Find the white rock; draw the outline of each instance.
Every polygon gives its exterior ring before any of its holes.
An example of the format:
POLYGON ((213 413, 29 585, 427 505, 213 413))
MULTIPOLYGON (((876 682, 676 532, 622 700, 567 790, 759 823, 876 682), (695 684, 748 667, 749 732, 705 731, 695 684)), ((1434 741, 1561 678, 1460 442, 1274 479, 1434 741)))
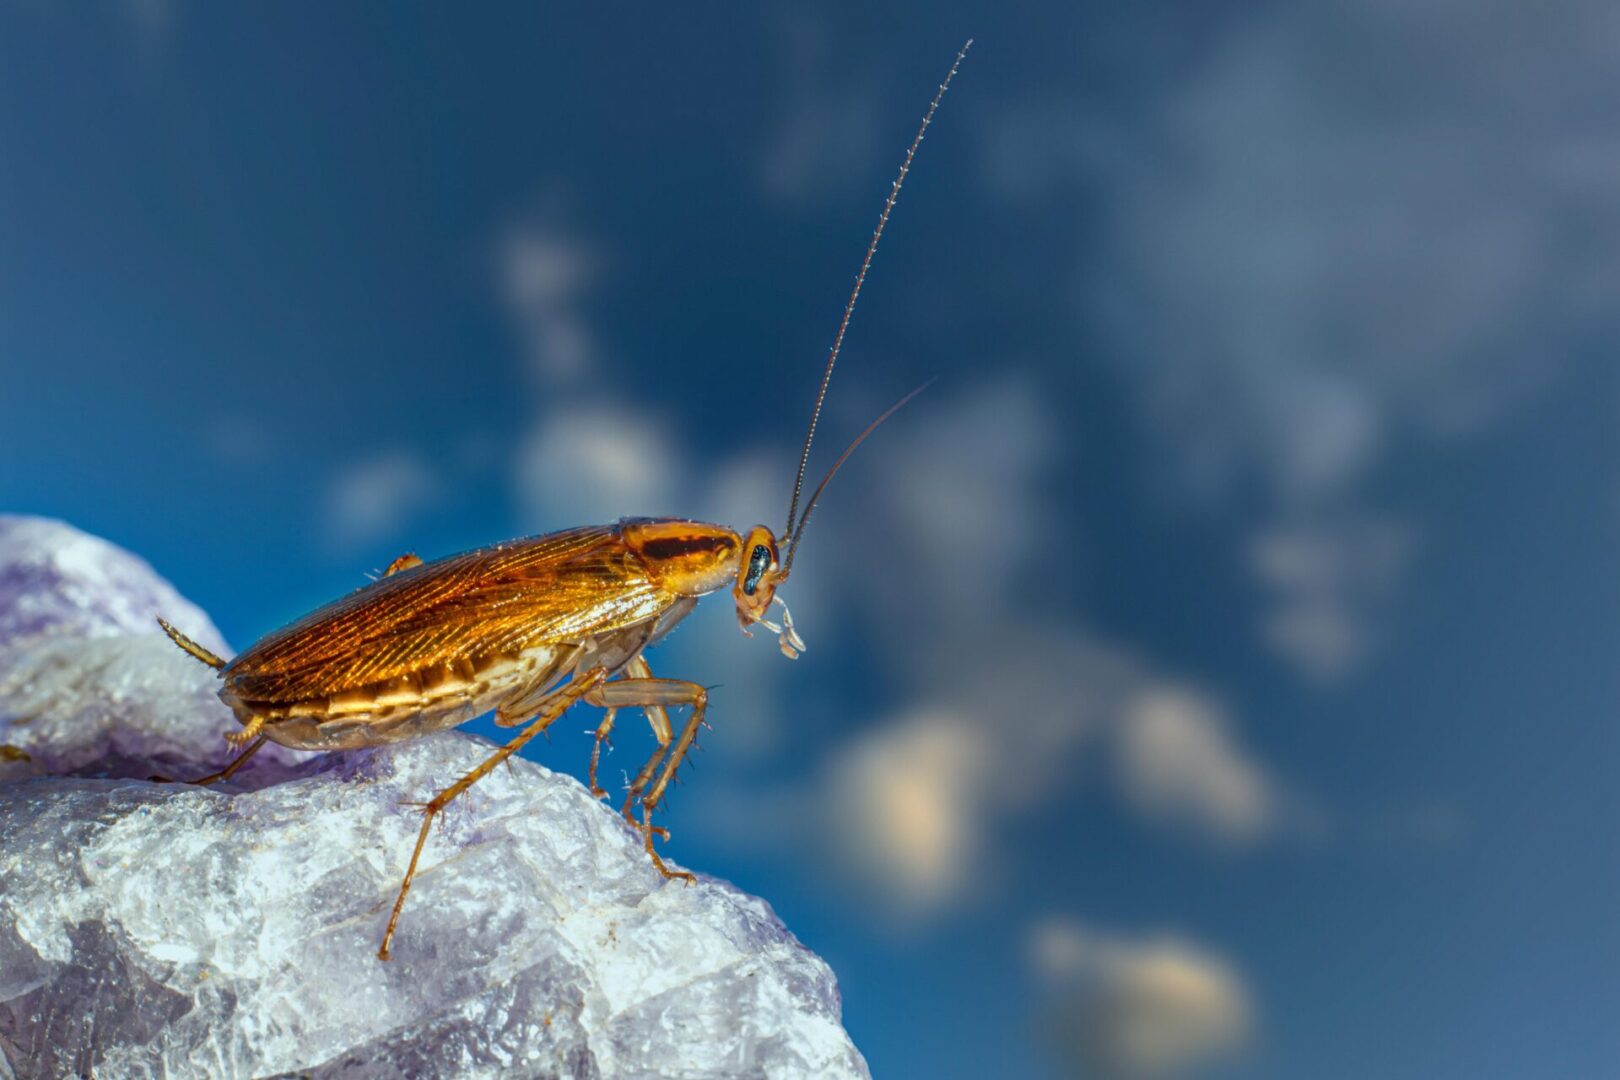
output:
POLYGON ((0 1076, 129 1078, 261 1076, 866 1077, 866 1066, 839 1023, 839 998, 831 971, 778 923, 767 904, 715 879, 666 883, 649 864, 637 835, 573 779, 524 760, 494 772, 448 809, 428 847, 387 964, 374 955, 420 819, 401 803, 425 798, 485 758, 491 744, 455 732, 390 748, 251 766, 236 793, 117 778, 191 752, 190 770, 207 767, 190 741, 197 731, 212 750, 233 721, 211 696, 213 675, 143 626, 154 603, 211 646, 224 648, 204 618, 131 556, 59 524, 0 517, 0 743, 25 748, 31 770, 115 773, 114 778, 39 776, 0 782, 0 1076), (57 543, 71 558, 48 558, 57 543))

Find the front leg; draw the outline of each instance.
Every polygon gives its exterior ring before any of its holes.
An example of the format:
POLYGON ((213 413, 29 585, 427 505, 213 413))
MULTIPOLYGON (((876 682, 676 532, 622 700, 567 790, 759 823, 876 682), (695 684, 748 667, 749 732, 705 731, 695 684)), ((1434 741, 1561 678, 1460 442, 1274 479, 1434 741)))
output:
POLYGON ((596 685, 583 698, 588 704, 609 709, 636 707, 647 711, 657 734, 658 726, 652 710, 656 708, 660 713, 671 707, 690 705, 692 712, 678 740, 665 752, 666 735, 633 784, 625 807, 626 815, 639 795, 642 808, 642 820, 637 826, 643 835, 644 845, 656 868, 667 878, 681 878, 689 883, 696 879, 691 873, 669 869, 654 849, 654 837, 668 839, 667 830, 651 825, 651 815, 662 800, 680 765, 693 744, 706 712, 707 692, 703 687, 691 681, 651 677, 650 673, 644 677, 633 677, 596 685))

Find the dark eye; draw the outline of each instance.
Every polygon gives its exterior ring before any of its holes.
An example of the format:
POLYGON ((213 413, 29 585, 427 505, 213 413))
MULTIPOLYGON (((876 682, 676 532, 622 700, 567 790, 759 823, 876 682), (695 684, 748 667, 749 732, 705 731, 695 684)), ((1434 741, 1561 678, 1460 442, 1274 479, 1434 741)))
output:
POLYGON ((751 550, 748 567, 743 584, 743 592, 748 595, 754 594, 763 575, 768 568, 771 561, 770 549, 763 545, 757 545, 751 550))

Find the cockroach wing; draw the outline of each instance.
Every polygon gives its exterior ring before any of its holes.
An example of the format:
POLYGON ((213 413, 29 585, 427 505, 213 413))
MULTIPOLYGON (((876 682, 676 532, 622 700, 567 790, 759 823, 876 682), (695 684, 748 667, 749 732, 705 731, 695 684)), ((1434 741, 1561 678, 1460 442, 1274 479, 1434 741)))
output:
POLYGON ((580 643, 594 635, 655 618, 679 598, 654 582, 639 558, 624 545, 615 526, 580 528, 491 546, 411 568, 380 579, 265 637, 229 663, 222 673, 229 691, 241 700, 267 703, 300 701, 373 684, 440 665, 454 665, 547 644, 580 643))

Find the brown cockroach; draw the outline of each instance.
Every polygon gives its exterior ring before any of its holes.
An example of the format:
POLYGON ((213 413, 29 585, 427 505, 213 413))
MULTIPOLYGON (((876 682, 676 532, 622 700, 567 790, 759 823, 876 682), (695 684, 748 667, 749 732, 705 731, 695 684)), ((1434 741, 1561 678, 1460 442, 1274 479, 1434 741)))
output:
POLYGON ((923 388, 911 392, 871 423, 840 455, 799 512, 800 496, 816 427, 836 360, 877 245, 929 124, 972 41, 963 46, 933 98, 889 192, 835 336, 803 446, 785 528, 779 535, 761 524, 742 534, 724 526, 682 519, 629 519, 497 544, 428 563, 410 554, 394 561, 380 579, 267 636, 227 663, 160 619, 161 626, 179 647, 219 672, 222 698, 244 727, 226 737, 241 753, 221 771, 193 783, 211 784, 228 778, 268 741, 299 750, 351 749, 399 741, 454 727, 493 709, 499 726, 528 725, 485 761, 424 805, 424 819, 378 952, 385 961, 434 818, 446 805, 540 734, 577 701, 602 708, 589 768, 589 787, 597 798, 607 795, 595 782, 599 756, 620 708, 641 709, 658 745, 631 783, 621 813, 640 834, 654 866, 667 878, 695 879, 664 864, 653 844, 669 835, 651 819, 704 722, 708 693, 694 681, 654 677, 644 655, 706 596, 729 585, 743 633, 757 624, 777 634, 780 650, 792 660, 806 648, 777 589, 788 579, 807 523, 825 487, 861 442, 923 388), (692 711, 677 739, 667 710, 683 705, 692 711), (781 622, 765 617, 780 605, 781 622))

